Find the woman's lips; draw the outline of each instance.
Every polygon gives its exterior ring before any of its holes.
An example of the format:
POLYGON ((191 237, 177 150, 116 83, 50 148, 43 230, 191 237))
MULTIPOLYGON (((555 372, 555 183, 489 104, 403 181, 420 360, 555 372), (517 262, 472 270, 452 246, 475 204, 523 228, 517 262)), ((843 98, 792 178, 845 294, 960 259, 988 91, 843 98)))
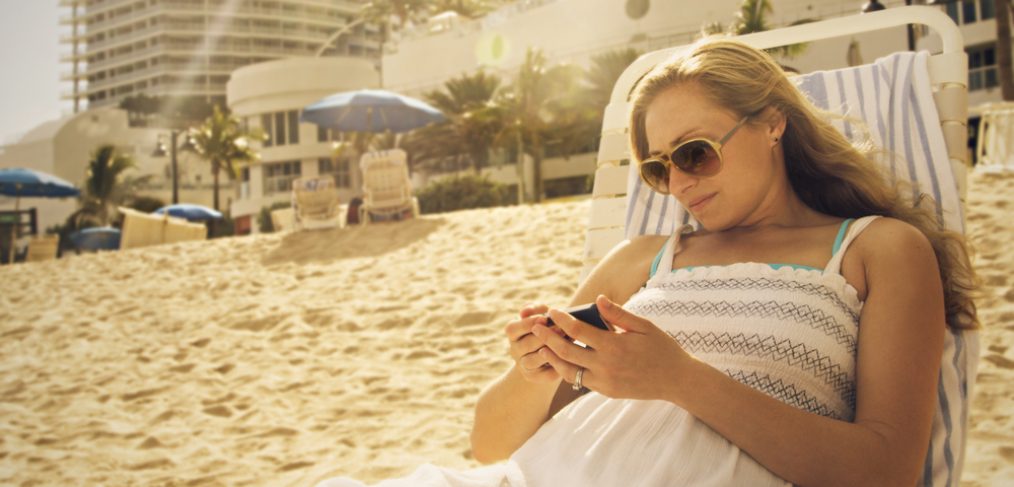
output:
POLYGON ((712 194, 699 198, 695 200, 690 203, 689 208, 692 212, 696 212, 703 208, 708 202, 710 202, 717 193, 712 193, 712 194))

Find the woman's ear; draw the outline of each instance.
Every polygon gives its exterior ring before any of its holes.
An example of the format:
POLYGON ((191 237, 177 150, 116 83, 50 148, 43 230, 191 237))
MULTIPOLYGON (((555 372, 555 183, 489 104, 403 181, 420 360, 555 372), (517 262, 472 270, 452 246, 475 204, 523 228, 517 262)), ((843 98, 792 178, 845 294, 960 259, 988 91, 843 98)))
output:
POLYGON ((784 113, 779 109, 772 106, 768 106, 759 115, 758 120, 766 126, 767 134, 773 145, 779 143, 784 133, 787 123, 787 119, 784 113))

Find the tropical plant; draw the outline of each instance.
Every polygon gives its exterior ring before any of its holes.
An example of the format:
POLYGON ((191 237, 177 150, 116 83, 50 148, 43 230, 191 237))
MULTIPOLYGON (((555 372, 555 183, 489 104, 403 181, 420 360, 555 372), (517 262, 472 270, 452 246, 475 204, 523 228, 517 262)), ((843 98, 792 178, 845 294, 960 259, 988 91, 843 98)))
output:
POLYGON ((136 165, 129 155, 121 153, 114 145, 103 145, 96 149, 88 163, 83 189, 80 199, 80 208, 68 218, 69 226, 76 230, 86 224, 108 225, 115 215, 117 203, 123 200, 125 196, 121 183, 125 172, 136 165))
POLYGON ((247 162, 255 160, 259 157, 248 144, 250 140, 260 138, 260 134, 256 132, 248 132, 243 130, 238 119, 227 112, 222 111, 216 104, 211 115, 200 126, 190 129, 189 134, 193 145, 184 149, 195 153, 211 164, 214 191, 213 200, 214 209, 219 210, 219 190, 220 182, 219 173, 224 171, 230 180, 234 180, 238 175, 236 162, 247 162))
POLYGON ((405 145, 413 155, 413 164, 430 168, 461 170, 467 167, 477 173, 489 164, 489 152, 503 126, 502 114, 495 105, 496 95, 500 88, 500 80, 497 76, 480 70, 472 74, 466 74, 446 81, 442 89, 425 93, 424 98, 445 115, 446 120, 420 129, 407 138, 405 145))
MULTIPOLYGON (((770 28, 767 22, 767 16, 773 12, 773 8, 769 0, 743 0, 733 22, 727 27, 723 28, 722 24, 718 22, 708 23, 702 26, 702 34, 711 35, 724 33, 732 35, 741 35, 769 30, 770 28)), ((766 51, 773 55, 781 55, 788 58, 792 58, 802 54, 808 48, 806 43, 795 44, 768 49, 766 51)), ((803 19, 794 22, 790 25, 795 25, 809 22, 813 19, 803 19)))
POLYGON ((614 86, 622 72, 642 54, 633 48, 627 48, 607 52, 595 55, 591 59, 591 63, 586 73, 587 91, 589 95, 589 101, 600 111, 604 110, 609 101, 614 86))
POLYGON ((542 176, 547 144, 571 145, 571 135, 579 132, 573 125, 578 117, 566 118, 567 107, 573 107, 580 90, 576 89, 579 82, 577 67, 566 65, 548 66, 545 55, 539 50, 530 49, 526 53, 525 60, 519 68, 518 75, 510 89, 502 92, 497 105, 502 112, 501 116, 504 122, 503 129, 498 135, 498 143, 504 145, 517 144, 519 157, 523 153, 532 157, 534 164, 534 186, 531 197, 537 202, 542 201, 544 194, 542 176))

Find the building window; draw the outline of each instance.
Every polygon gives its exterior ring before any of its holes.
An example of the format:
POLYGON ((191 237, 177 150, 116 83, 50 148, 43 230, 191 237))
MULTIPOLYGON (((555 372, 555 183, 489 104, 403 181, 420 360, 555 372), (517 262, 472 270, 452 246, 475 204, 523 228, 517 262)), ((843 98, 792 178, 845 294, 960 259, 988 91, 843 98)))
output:
POLYGON ((288 161, 266 164, 263 167, 263 191, 265 195, 280 193, 287 193, 291 191, 292 181, 301 176, 301 163, 298 161, 288 161))
POLYGON ((962 1, 947 3, 945 6, 945 11, 957 25, 966 24, 995 18, 995 12, 993 0, 960 0, 962 1))
POLYGON ((966 48, 969 61, 969 84, 968 89, 971 91, 993 88, 999 86, 998 77, 998 70, 996 62, 996 53, 995 44, 983 46, 966 48))
POLYGON ((962 0, 962 13, 963 23, 969 23, 976 22, 977 18, 976 5, 977 2, 973 0, 962 0))
POLYGON ((995 19, 995 6, 993 0, 980 0, 980 19, 984 21, 986 20, 995 19))
POLYGON ((318 161, 318 174, 323 175, 331 174, 337 187, 348 188, 352 187, 350 168, 350 162, 348 158, 335 159, 331 158, 320 158, 318 161))
POLYGON ((290 111, 261 114, 261 127, 263 131, 268 137, 264 142, 264 147, 299 144, 299 110, 290 111))

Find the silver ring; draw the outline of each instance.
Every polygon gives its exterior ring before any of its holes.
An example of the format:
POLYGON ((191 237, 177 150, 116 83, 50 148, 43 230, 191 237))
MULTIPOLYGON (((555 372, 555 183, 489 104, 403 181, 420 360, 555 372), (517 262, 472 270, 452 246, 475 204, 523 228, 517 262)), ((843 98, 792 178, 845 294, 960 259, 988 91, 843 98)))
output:
POLYGON ((583 388, 582 383, 583 376, 585 369, 579 367, 576 375, 574 383, 572 385, 572 389, 575 391, 579 391, 583 388))

